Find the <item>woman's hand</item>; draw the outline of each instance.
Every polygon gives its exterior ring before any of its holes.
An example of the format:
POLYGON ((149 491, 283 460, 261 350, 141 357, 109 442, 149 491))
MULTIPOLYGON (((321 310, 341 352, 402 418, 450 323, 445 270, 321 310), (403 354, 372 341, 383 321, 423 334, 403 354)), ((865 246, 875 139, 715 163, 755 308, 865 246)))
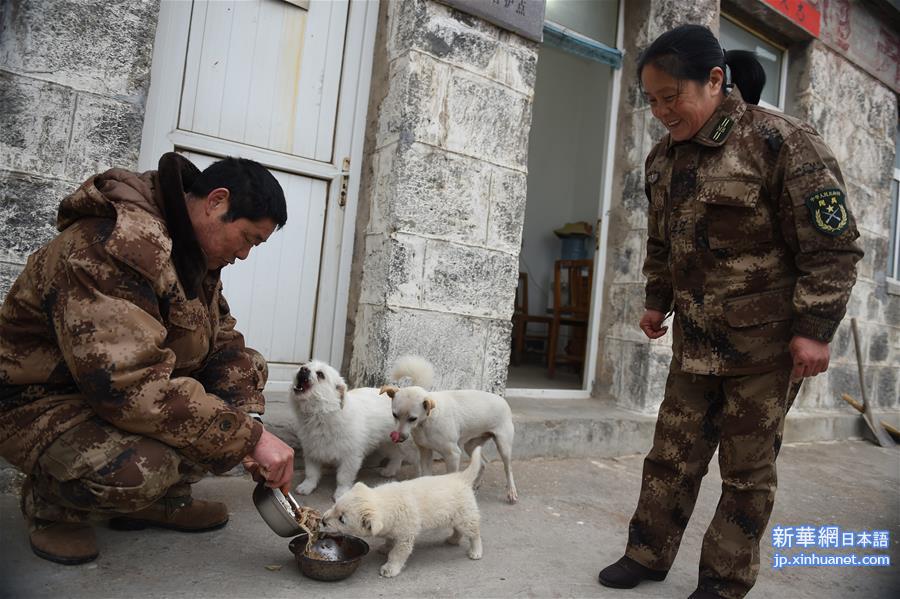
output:
POLYGON ((668 331, 668 326, 661 326, 666 317, 664 313, 656 310, 646 309, 639 323, 640 328, 649 339, 656 339, 661 337, 668 331))
POLYGON ((792 357, 793 369, 791 375, 792 380, 797 381, 807 377, 811 377, 827 370, 830 358, 829 344, 809 338, 795 335, 788 346, 792 357))

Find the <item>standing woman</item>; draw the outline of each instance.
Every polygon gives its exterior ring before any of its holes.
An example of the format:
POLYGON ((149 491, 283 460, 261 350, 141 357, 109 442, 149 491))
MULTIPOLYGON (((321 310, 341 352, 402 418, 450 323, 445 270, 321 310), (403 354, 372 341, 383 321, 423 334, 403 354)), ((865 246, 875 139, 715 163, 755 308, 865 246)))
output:
POLYGON ((756 106, 766 77, 752 53, 723 50, 709 28, 686 24, 660 35, 640 56, 637 72, 653 114, 669 131, 647 156, 645 190, 649 200, 645 309, 639 328, 652 340, 665 335, 664 317, 674 310, 672 360, 651 449, 644 463, 641 493, 630 526, 625 556, 598 574, 604 586, 630 589, 643 580, 663 581, 674 560, 711 457, 718 447, 723 493, 702 543, 698 587, 690 598, 743 597, 753 585, 759 570, 759 544, 774 504, 777 459, 785 417, 804 378, 827 370, 830 342, 844 313, 856 275, 855 264, 862 256, 855 223, 847 205, 843 178, 834 156, 813 128, 797 119, 756 106))

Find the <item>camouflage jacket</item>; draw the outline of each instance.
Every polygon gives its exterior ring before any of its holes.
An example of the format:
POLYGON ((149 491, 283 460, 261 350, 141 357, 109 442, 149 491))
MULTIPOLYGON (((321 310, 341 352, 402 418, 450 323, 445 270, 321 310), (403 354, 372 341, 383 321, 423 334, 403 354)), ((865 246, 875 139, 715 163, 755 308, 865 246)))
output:
POLYGON ((43 450, 64 431, 91 418, 99 418, 123 430, 157 439, 213 472, 227 471, 252 450, 263 430, 246 412, 264 410, 265 362, 258 353, 246 347, 222 294, 218 271, 207 273, 205 258, 197 242, 185 208, 184 191, 199 171, 177 153, 161 157, 158 170, 139 174, 116 168, 92 177, 60 204, 57 225, 61 233, 30 256, 24 269, 7 296, 0 313, 0 455, 28 473, 43 450))
POLYGON ((737 90, 731 92, 696 136, 687 142, 676 143, 667 135, 652 149, 645 164, 645 189, 649 202, 647 254, 643 270, 647 278, 645 308, 667 312, 674 309, 673 352, 685 371, 698 374, 734 375, 763 372, 790 363, 788 344, 794 334, 829 342, 843 316, 856 275, 855 264, 862 256, 855 222, 847 205, 843 178, 837 162, 819 135, 809 126, 791 117, 744 103, 737 90))

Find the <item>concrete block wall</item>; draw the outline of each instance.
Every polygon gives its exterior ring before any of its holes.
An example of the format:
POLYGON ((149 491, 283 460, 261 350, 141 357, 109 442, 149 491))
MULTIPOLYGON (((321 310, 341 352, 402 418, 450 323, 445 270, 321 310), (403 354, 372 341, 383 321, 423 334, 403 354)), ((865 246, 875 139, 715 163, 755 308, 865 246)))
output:
POLYGON ((537 57, 536 44, 431 0, 407 0, 382 3, 373 79, 358 244, 351 306, 353 333, 348 375, 353 384, 381 384, 391 363, 402 354, 416 353, 436 363, 436 386, 478 388, 499 392, 504 389, 525 202, 527 149, 537 57))
POLYGON ((654 119, 644 98, 636 74, 637 58, 642 50, 664 31, 682 23, 701 23, 718 30, 718 0, 709 0, 687 3, 674 0, 640 0, 626 3, 624 25, 624 57, 622 77, 622 92, 618 109, 618 133, 609 230, 598 370, 600 383, 606 387, 623 408, 645 412, 655 412, 662 400, 666 376, 671 355, 671 335, 650 342, 637 327, 643 310, 645 280, 641 272, 646 251, 647 201, 644 191, 644 160, 654 145, 665 133, 665 128, 654 119))
POLYGON ((158 10, 158 0, 6 0, 0 4, 0 231, 0 302, 20 272, 28 255, 55 235, 56 209, 61 199, 90 175, 114 166, 136 168, 158 10))
POLYGON ((831 346, 832 359, 827 376, 819 376, 805 385, 797 401, 798 407, 846 409, 840 397, 843 392, 860 399, 860 387, 857 360, 849 317, 855 317, 858 322, 867 398, 881 409, 900 409, 900 296, 887 285, 886 272, 891 222, 890 189, 895 151, 895 134, 897 126, 897 96, 879 81, 817 40, 795 54, 797 77, 789 112, 808 121, 818 130, 834 153, 842 168, 850 204, 861 236, 859 242, 867 254, 857 266, 858 276, 845 317, 831 346))

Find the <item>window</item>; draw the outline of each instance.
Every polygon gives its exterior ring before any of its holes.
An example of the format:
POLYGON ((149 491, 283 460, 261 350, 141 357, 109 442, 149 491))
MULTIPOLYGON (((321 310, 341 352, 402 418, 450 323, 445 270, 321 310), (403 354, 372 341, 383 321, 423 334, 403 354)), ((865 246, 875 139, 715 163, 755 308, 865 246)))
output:
POLYGON ((766 75, 766 84, 763 90, 759 105, 783 111, 784 105, 787 72, 788 54, 785 48, 736 22, 729 15, 722 14, 720 21, 720 42, 725 50, 747 50, 755 53, 757 58, 762 65, 766 75))
POLYGON ((895 145, 895 159, 893 167, 893 176, 891 184, 891 213, 887 276, 894 281, 889 281, 889 289, 896 289, 900 294, 900 126, 898 126, 895 145))

